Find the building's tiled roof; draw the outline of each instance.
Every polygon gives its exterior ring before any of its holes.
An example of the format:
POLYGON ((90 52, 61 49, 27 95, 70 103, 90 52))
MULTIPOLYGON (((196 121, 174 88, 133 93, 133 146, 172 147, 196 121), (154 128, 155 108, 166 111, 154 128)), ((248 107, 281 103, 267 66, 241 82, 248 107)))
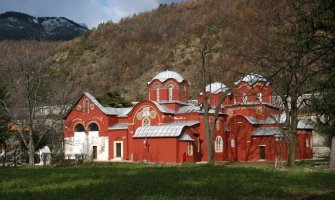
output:
POLYGON ((191 120, 193 121, 179 121, 165 124, 161 125, 151 126, 144 126, 137 128, 137 129, 133 137, 135 138, 152 137, 179 137, 181 134, 184 127, 188 127, 193 126, 200 123, 198 122, 200 121, 191 120))
POLYGON ((128 129, 128 123, 118 123, 113 125, 109 127, 108 126, 108 130, 121 130, 128 129))
POLYGON ((261 127, 256 129, 252 132, 252 136, 265 136, 278 135, 282 135, 281 129, 277 127, 261 127))

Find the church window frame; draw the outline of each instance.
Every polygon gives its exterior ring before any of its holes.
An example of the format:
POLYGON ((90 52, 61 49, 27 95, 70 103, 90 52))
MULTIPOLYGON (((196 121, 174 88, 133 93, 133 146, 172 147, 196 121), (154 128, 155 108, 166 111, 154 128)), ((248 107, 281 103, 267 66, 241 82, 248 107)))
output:
POLYGON ((257 100, 260 102, 262 102, 262 93, 260 92, 258 93, 257 94, 257 100))
POLYGON ((155 90, 156 88, 156 101, 160 101, 160 89, 159 85, 156 85, 155 90))
POLYGON ((217 136, 215 140, 215 152, 223 152, 223 141, 221 136, 217 136))
POLYGON ((242 102, 243 104, 247 104, 248 98, 247 94, 245 93, 243 93, 242 96, 242 102))
POLYGON ((174 85, 170 84, 168 86, 168 100, 171 101, 173 100, 173 86, 174 85))
POLYGON ((188 149, 187 147, 188 151, 188 155, 191 156, 193 155, 193 142, 188 142, 188 149))

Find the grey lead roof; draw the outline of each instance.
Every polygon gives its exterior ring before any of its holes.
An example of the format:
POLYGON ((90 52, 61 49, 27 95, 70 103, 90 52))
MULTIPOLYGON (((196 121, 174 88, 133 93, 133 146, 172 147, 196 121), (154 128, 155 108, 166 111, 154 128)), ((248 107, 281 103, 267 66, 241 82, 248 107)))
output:
POLYGON ((194 141, 187 133, 183 133, 178 139, 180 140, 178 141, 194 141))
POLYGON ((179 121, 165 124, 161 125, 151 126, 144 126, 140 127, 136 130, 134 135, 133 138, 153 137, 179 137, 181 134, 184 127, 189 127, 194 125, 199 124, 199 121, 191 120, 193 121, 179 121))
POLYGON ((297 127, 299 129, 314 129, 310 123, 306 120, 303 120, 303 119, 299 121, 297 127))
POLYGON ((164 113, 175 114, 175 111, 171 109, 164 105, 160 105, 160 104, 154 101, 150 101, 155 104, 160 111, 164 113))
POLYGON ((184 78, 178 73, 174 71, 171 71, 167 70, 162 72, 161 72, 158 74, 149 82, 148 83, 149 85, 152 81, 156 80, 160 80, 158 81, 163 82, 167 80, 168 79, 174 79, 179 82, 185 81, 184 80, 184 78))
POLYGON ((196 112, 200 112, 200 108, 199 106, 191 105, 187 105, 189 106, 184 106, 180 108, 177 112, 178 114, 189 113, 196 112))
POLYGON ((264 120, 260 120, 250 116, 243 116, 252 124, 272 124, 276 123, 275 120, 270 117, 268 117, 268 118, 264 120))
MULTIPOLYGON (((269 117, 267 119, 263 120, 259 120, 254 118, 255 117, 247 116, 243 116, 252 124, 275 124, 276 122, 273 118, 269 117)), ((313 129, 312 125, 307 121, 309 120, 302 119, 298 121, 297 128, 300 129, 313 129)), ((282 124, 285 123, 286 119, 286 115, 284 114, 280 114, 282 115, 273 116, 278 119, 278 123, 282 124)))
POLYGON ((108 130, 121 130, 128 129, 128 123, 118 123, 113 125, 109 127, 108 126, 108 130))
POLYGON ((277 127, 261 127, 256 129, 252 132, 252 136, 265 136, 278 135, 282 135, 281 129, 277 127))
POLYGON ((127 115, 132 109, 132 107, 126 108, 121 108, 105 107, 98 102, 90 93, 86 92, 84 92, 85 96, 87 96, 91 102, 95 104, 99 109, 107 115, 127 116, 127 115))
POLYGON ((206 86, 205 89, 206 92, 209 92, 213 94, 224 93, 229 89, 226 85, 219 82, 214 82, 216 83, 212 83, 206 86))
POLYGON ((252 74, 248 74, 241 78, 236 82, 233 84, 237 85, 241 82, 245 82, 249 84, 250 85, 252 85, 256 83, 256 82, 260 82, 261 81, 266 82, 267 80, 262 76, 258 74, 256 74, 250 73, 252 74))

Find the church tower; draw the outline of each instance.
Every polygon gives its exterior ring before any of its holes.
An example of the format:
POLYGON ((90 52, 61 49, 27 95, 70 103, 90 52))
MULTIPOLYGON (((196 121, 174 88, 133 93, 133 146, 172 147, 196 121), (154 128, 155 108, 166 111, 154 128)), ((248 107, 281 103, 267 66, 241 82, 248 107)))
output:
MULTIPOLYGON (((162 72, 161 72, 154 77, 151 81, 147 83, 148 92, 150 101, 155 101, 160 104, 186 104, 188 101, 188 91, 189 85, 187 81, 178 73, 174 71, 171 71, 167 70, 162 72)), ((172 108, 174 107, 172 106, 168 106, 172 108)))

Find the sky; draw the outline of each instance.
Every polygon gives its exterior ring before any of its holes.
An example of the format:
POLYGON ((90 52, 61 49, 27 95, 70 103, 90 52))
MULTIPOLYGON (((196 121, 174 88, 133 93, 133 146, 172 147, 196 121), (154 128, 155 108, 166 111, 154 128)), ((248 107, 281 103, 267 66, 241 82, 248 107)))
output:
POLYGON ((157 8, 162 3, 183 2, 188 0, 0 0, 0 14, 9 11, 13 11, 25 13, 37 17, 65 17, 78 23, 85 23, 89 28, 96 27, 99 23, 111 20, 114 22, 118 22, 121 18, 134 15, 133 14, 151 10, 157 8))

